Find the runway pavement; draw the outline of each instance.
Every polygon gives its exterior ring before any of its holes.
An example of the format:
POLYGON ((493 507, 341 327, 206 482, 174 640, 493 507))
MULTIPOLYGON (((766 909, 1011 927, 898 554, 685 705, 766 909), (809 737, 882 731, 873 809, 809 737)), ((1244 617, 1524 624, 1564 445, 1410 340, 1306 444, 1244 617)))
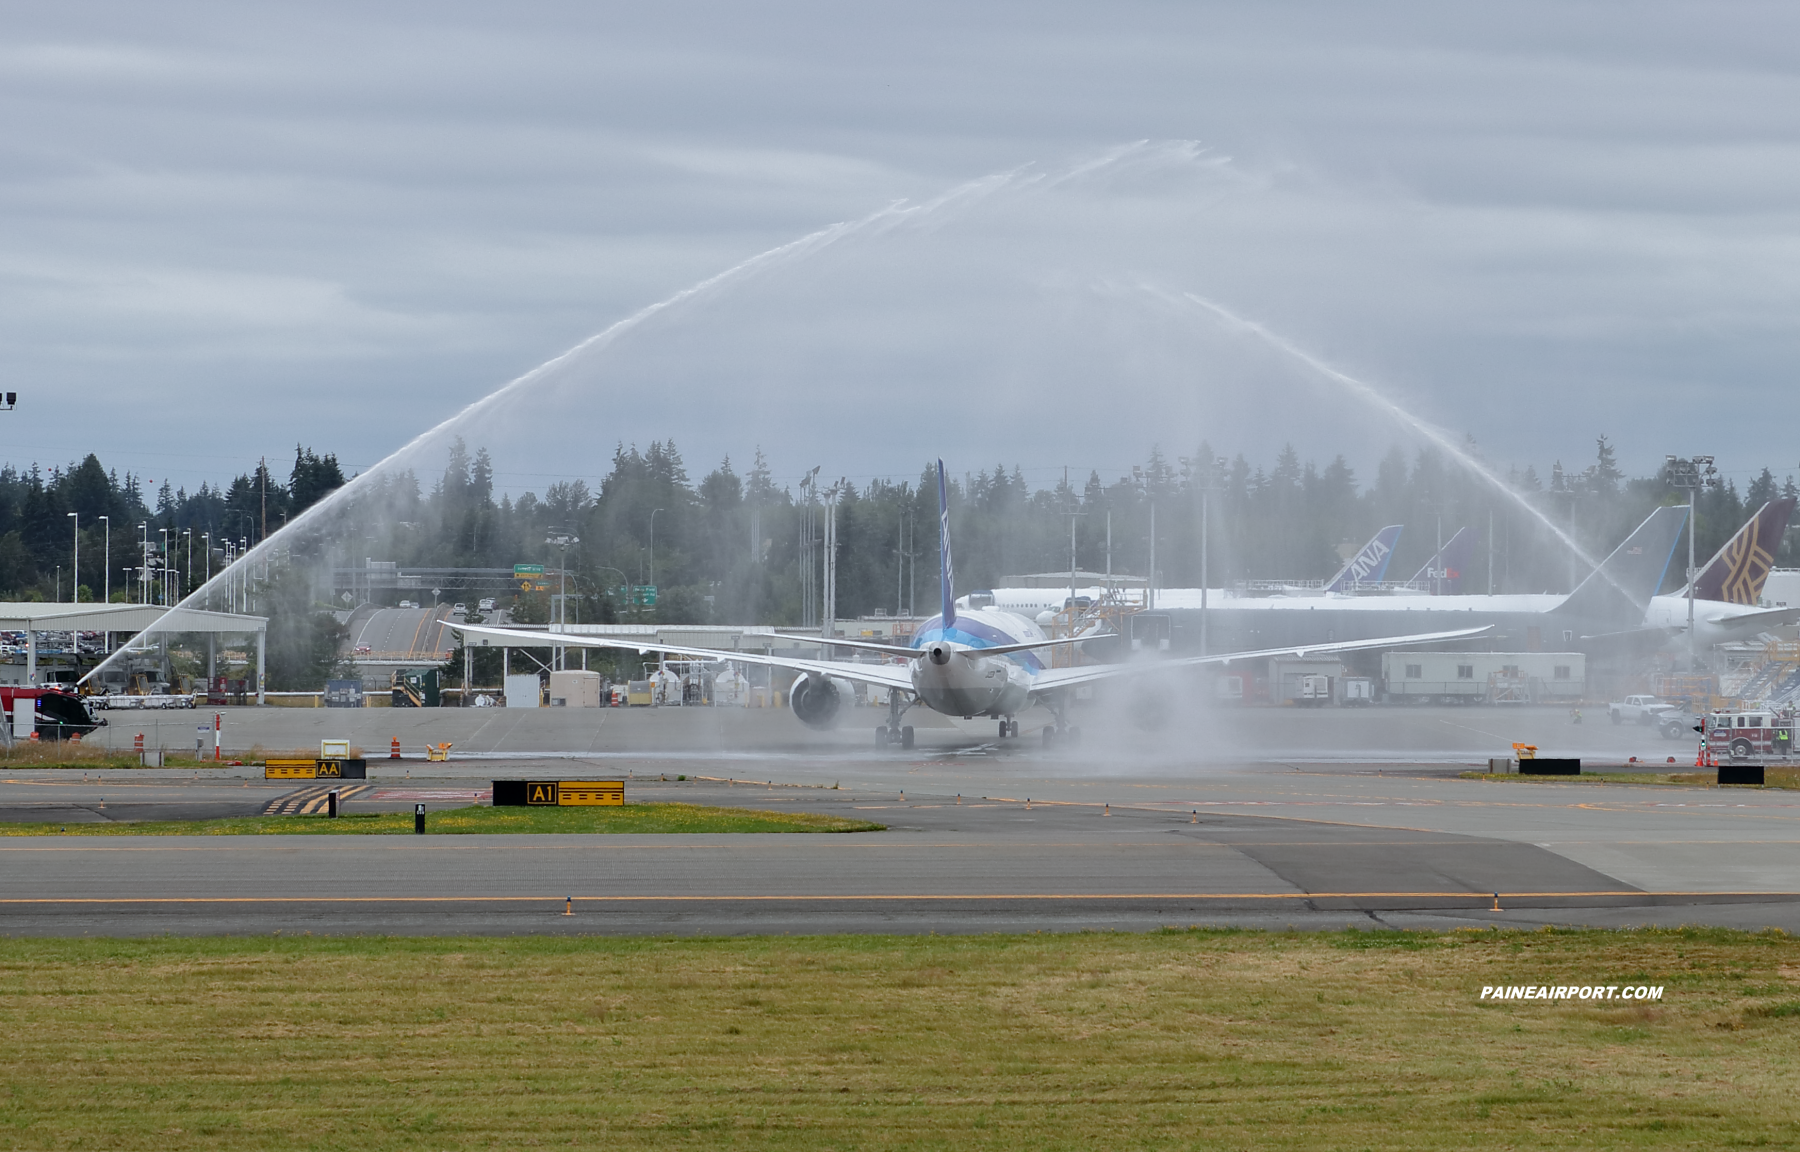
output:
MULTIPOLYGON (((1693 923, 1800 929, 1800 793, 1587 783, 1473 782, 1421 764, 1203 764, 1124 773, 1106 753, 967 741, 923 753, 764 751, 748 762, 665 746, 652 756, 424 762, 372 760, 369 787, 344 810, 459 806, 480 797, 492 776, 625 777, 628 797, 853 814, 888 824, 889 832, 850 835, 235 837, 0 837, 0 932, 19 934, 132 934, 165 932, 584 933, 944 932, 1154 928, 1165 925, 1228 924, 1281 927, 1693 923)), ((11 773, 0 787, 0 818, 72 821, 256 812, 301 790, 232 770, 11 773)))

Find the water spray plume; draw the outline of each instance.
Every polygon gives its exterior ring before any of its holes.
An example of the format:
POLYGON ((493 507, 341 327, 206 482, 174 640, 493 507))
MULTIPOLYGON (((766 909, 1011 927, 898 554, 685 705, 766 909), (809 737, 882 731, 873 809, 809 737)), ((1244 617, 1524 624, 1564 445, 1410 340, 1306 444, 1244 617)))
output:
POLYGON ((1170 303, 1188 303, 1225 322, 1232 329, 1252 335, 1320 375, 1346 388, 1351 394, 1426 439, 1538 521, 1591 570, 1601 567, 1575 540, 1521 494, 1455 442, 1448 433, 1397 404, 1372 385, 1338 369, 1257 322, 1244 317, 1211 300, 1189 292, 1176 295, 1146 286, 1146 291, 1170 303))
MULTIPOLYGON (((856 220, 835 223, 751 257, 633 313, 474 402, 419 435, 243 553, 233 563, 171 608, 163 617, 84 676, 83 683, 132 651, 142 651, 147 638, 156 634, 181 632, 183 615, 208 606, 215 591, 226 587, 247 565, 278 552, 283 542, 318 526, 385 476, 392 474, 431 445, 587 354, 603 349, 655 317, 744 282, 759 272, 813 256, 852 236, 882 232, 980 198, 1010 186, 1033 186, 1046 178, 1022 168, 971 180, 922 203, 897 201, 856 220)), ((1132 145, 1081 167, 1083 172, 1111 164, 1139 150, 1132 145)))

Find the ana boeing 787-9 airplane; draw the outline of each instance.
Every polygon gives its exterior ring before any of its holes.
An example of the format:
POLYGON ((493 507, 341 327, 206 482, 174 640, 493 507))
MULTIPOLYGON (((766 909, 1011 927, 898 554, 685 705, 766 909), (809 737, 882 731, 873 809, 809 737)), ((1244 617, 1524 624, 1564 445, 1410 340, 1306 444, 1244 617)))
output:
POLYGON ((651 652, 777 668, 798 674, 789 692, 790 706, 800 721, 817 729, 836 727, 852 705, 857 682, 889 692, 889 722, 877 732, 880 742, 913 745, 913 727, 902 724, 906 710, 921 704, 937 712, 966 719, 983 716, 999 722, 1002 737, 1019 736, 1018 714, 1037 704, 1049 708, 1055 721, 1044 729, 1044 742, 1075 734, 1067 719, 1067 701, 1071 689, 1102 681, 1255 658, 1322 655, 1406 645, 1428 644, 1477 636, 1489 630, 1482 627, 1173 659, 1051 668, 1038 657, 1041 650, 1093 638, 1051 639, 1030 619, 994 608, 958 609, 954 599, 947 493, 943 461, 939 459, 941 613, 920 626, 910 646, 820 637, 820 645, 871 652, 900 662, 865 663, 794 658, 716 649, 467 624, 456 627, 471 643, 517 647, 586 647, 651 652))

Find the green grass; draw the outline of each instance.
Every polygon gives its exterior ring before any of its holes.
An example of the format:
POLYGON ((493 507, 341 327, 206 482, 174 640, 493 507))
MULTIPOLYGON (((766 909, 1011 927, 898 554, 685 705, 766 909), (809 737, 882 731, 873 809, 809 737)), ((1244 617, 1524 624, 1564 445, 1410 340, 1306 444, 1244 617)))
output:
MULTIPOLYGON (((1461 772, 1459 778, 1499 782, 1537 784, 1542 783, 1626 783, 1651 785, 1716 786, 1716 771, 1634 772, 1611 772, 1590 770, 1584 766, 1580 777, 1520 775, 1516 773, 1496 774, 1474 771, 1461 772)), ((1767 767, 1765 771, 1765 788, 1780 790, 1800 789, 1800 767, 1767 767)), ((1753 785, 1727 785, 1726 787, 1760 787, 1753 785)))
POLYGON ((1785 936, 1703 931, 1320 935, 1177 931, 1150 935, 680 939, 609 938, 0 940, 0 1144, 16 1148, 201 1149, 722 1148, 1784 1148, 1800 1141, 1800 945, 1785 936), (1478 999, 1483 984, 1663 984, 1663 1002, 1639 1006, 1478 999))
MULTIPOLYGON (((547 808, 470 806, 427 813, 427 835, 514 833, 557 834, 582 833, 694 833, 857 832, 885 830, 882 824, 815 813, 791 813, 673 803, 645 803, 611 807, 547 808)), ((412 812, 392 813, 347 813, 334 820, 323 815, 255 816, 192 821, 159 821, 80 823, 0 823, 0 836, 277 835, 413 835, 414 819, 412 812)))

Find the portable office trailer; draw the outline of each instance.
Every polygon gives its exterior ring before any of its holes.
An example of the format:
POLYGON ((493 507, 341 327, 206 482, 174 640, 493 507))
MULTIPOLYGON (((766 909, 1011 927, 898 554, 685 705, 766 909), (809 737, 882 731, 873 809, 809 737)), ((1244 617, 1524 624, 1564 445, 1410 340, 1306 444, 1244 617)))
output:
POLYGON ((1387 699, 1396 701, 1497 704, 1550 702, 1581 699, 1586 693, 1586 659, 1584 653, 1507 653, 1424 651, 1385 653, 1382 658, 1383 684, 1387 699))
POLYGON ((597 671, 559 670, 549 672, 549 698, 551 707, 596 708, 601 707, 601 676, 597 671))

